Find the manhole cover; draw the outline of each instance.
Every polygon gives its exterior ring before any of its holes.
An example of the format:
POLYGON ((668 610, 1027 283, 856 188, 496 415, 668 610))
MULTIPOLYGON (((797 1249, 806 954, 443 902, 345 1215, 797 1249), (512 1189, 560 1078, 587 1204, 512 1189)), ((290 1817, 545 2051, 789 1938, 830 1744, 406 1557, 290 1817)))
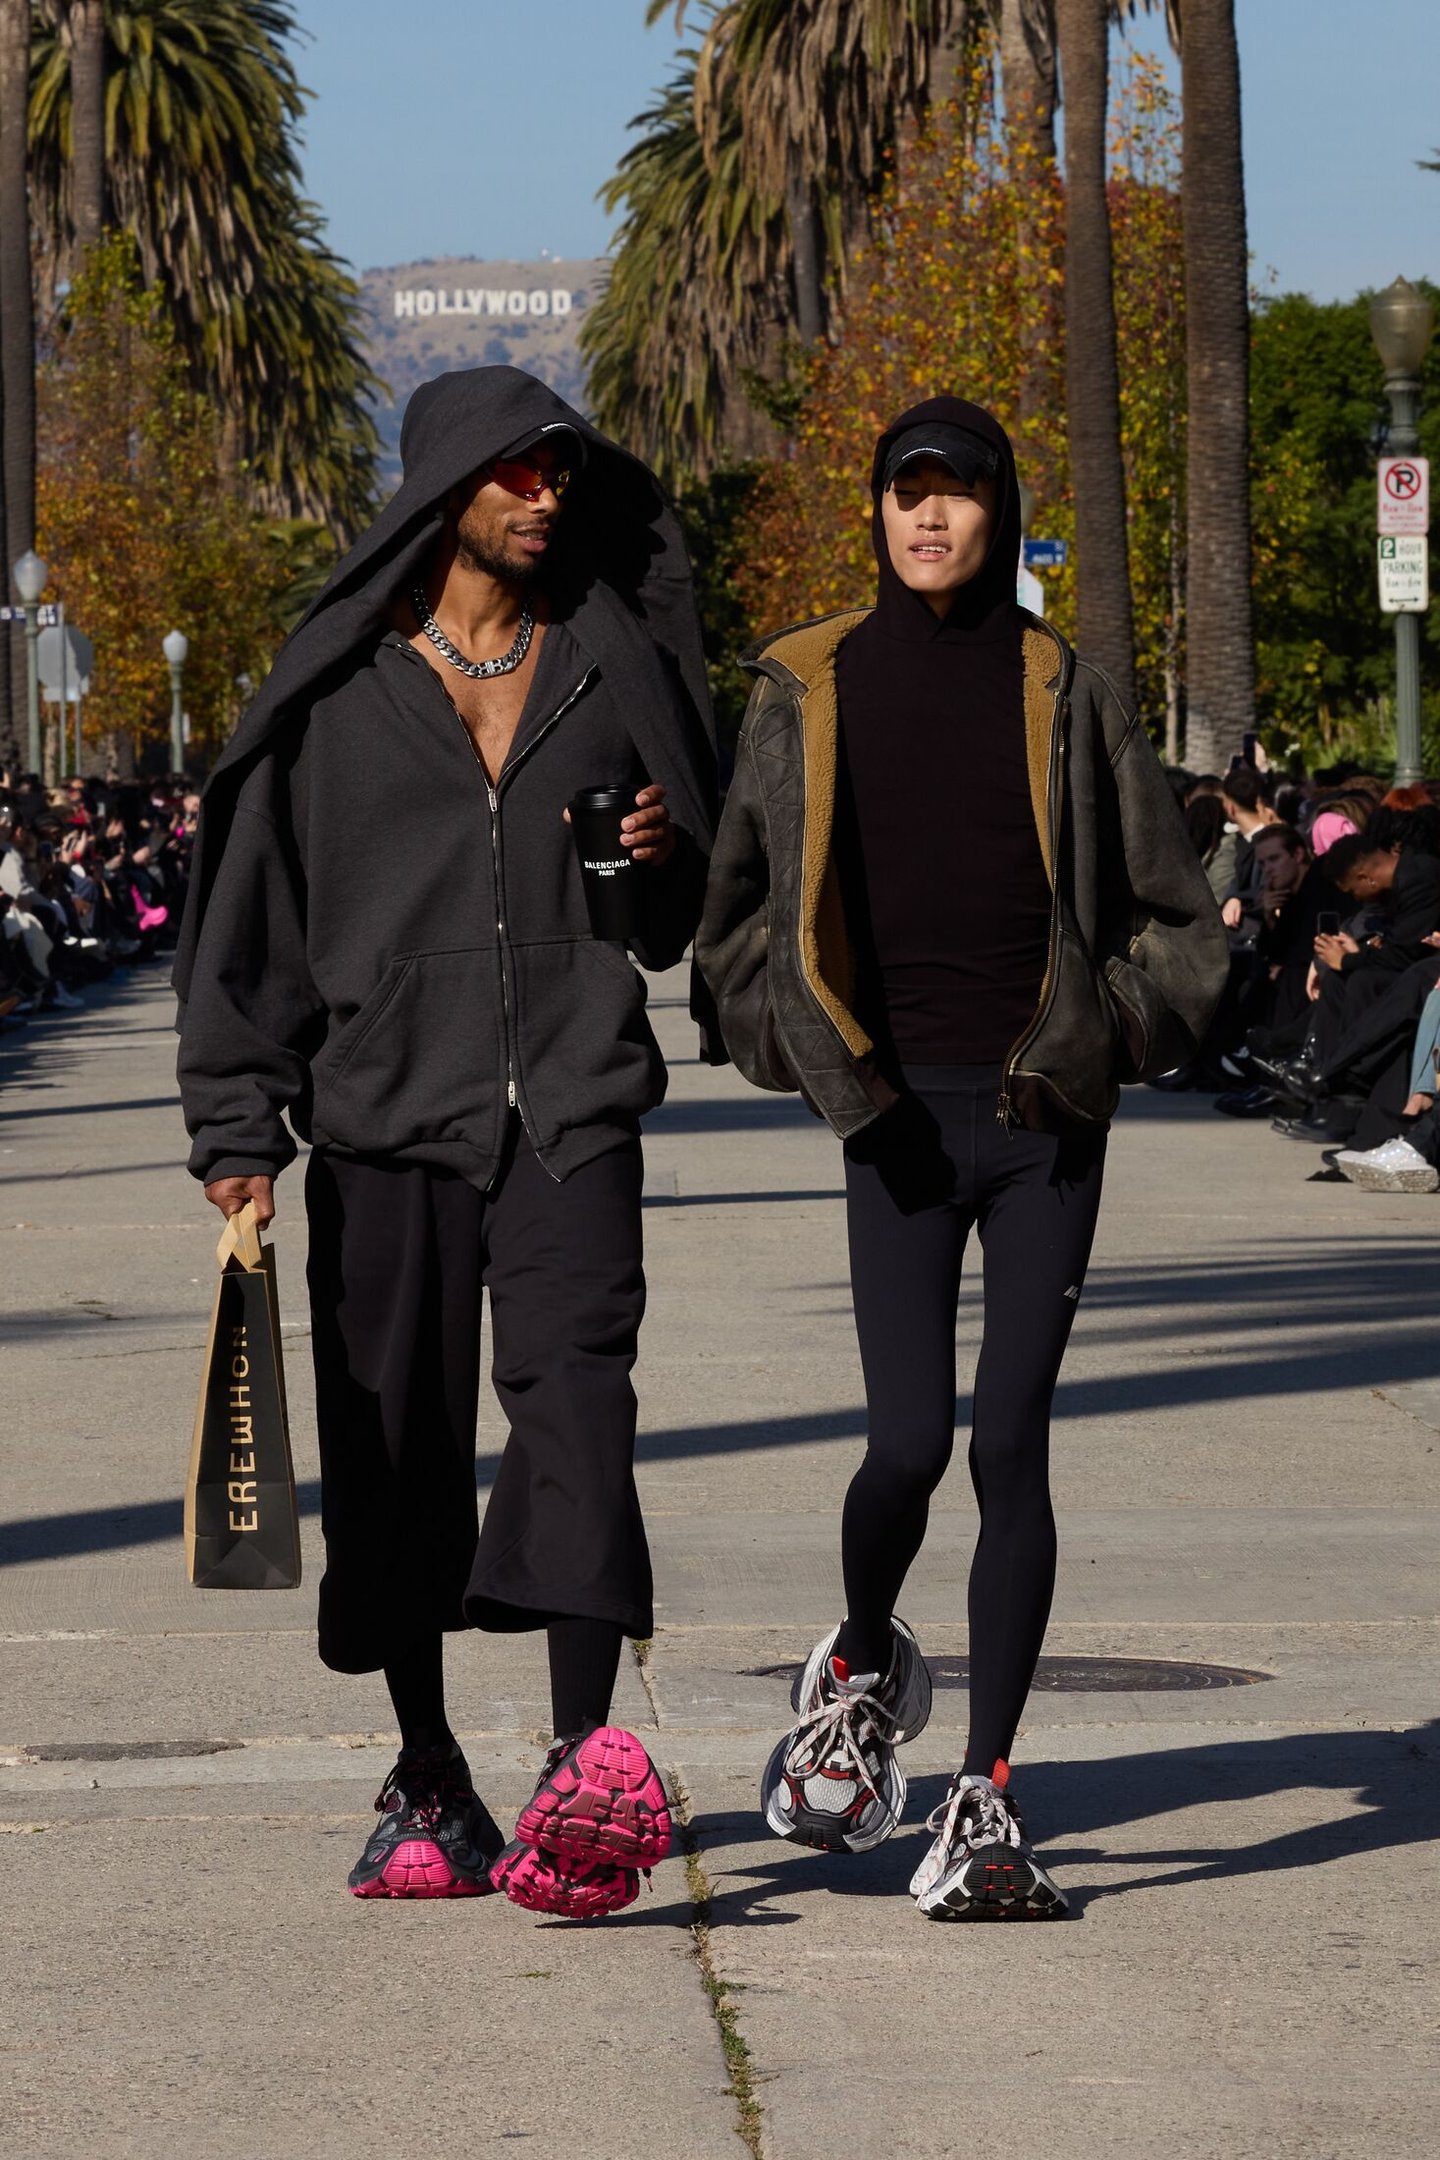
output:
POLYGON ((20 1752, 30 1762, 102 1762, 203 1757, 238 1748, 242 1743, 225 1740, 162 1740, 158 1741, 104 1741, 27 1744, 20 1752))
MULTIPOLYGON (((1138 1692, 1187 1691, 1256 1684, 1274 1677, 1266 1672, 1198 1662, 1148 1658, 1055 1657, 1041 1657, 1032 1686, 1040 1692, 1138 1692)), ((942 1688, 968 1688, 969 1662, 967 1657, 939 1656, 927 1660, 934 1684, 942 1688)), ((800 1661, 747 1669, 742 1676, 790 1680, 804 1669, 800 1661)))

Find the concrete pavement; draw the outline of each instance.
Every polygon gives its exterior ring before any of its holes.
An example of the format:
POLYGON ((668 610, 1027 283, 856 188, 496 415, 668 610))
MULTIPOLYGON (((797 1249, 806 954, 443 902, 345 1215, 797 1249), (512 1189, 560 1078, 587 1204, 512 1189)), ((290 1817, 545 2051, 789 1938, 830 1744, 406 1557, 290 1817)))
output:
MULTIPOLYGON (((1307 1181, 1318 1155, 1186 1099, 1132 1091, 1117 1126, 1097 1254, 1062 1384, 1054 1447, 1062 1563, 1048 1656, 1074 1662, 1033 1694, 1016 1754, 1017 1790, 1077 1913, 1065 1926, 977 1930, 924 1924, 902 1893, 964 1735, 964 1688, 941 1685, 931 1726, 905 1755, 913 1792, 901 1834, 865 1860, 823 1859, 759 1835, 756 1777, 788 1714, 786 1669, 838 1615, 837 1509, 864 1430, 847 1298, 838 1148, 799 1107, 696 1065, 679 974, 652 996, 674 1082, 647 1135, 650 1304, 641 1364, 643 1489, 657 1566, 657 1635, 622 1677, 619 1714, 644 1735, 684 1801, 690 1859, 667 1862, 632 1912, 593 1929, 539 1922, 502 1903, 361 1906, 342 1890, 394 1743, 383 1688, 321 1669, 309 1633, 320 1556, 297 1174, 282 1181, 277 1238, 308 1575, 299 1593, 197 1594, 183 1582, 179 1498, 208 1311, 216 1226, 182 1169, 168 998, 152 972, 94 996, 97 1011, 0 1038, 0 1274, 5 1372, 0 1521, 0 1974, 0 2152, 110 2159, 170 2144, 197 2160, 579 2148, 592 2160, 829 2152, 936 2160, 995 2144, 1036 2157, 1429 2154, 1436 2110, 1434 1901, 1440 1808, 1435 1569, 1440 1392, 1440 1203, 1307 1181), (1203 1661, 1259 1676, 1233 1686, 1141 1691, 1117 1660, 1203 1661)), ((474 1638, 451 1651, 453 1702, 478 1781, 502 1823, 528 1794, 547 1717, 541 1644, 474 1638)), ((934 1657, 959 1657, 973 1513, 961 1463, 943 1487, 904 1608, 934 1657)), ((481 1409, 482 1480, 505 1437, 491 1399, 481 1409)), ((974 1284, 961 1310, 962 1371, 978 1340, 974 1284)))

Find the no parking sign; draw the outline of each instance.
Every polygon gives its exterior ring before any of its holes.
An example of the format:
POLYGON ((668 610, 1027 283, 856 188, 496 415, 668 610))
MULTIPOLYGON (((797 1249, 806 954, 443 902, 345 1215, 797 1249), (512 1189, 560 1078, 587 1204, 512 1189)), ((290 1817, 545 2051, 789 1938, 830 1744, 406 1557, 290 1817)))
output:
POLYGON ((1377 530, 1382 535, 1393 536, 1427 535, 1429 528, 1429 466, 1426 457, 1400 455, 1381 458, 1378 463, 1378 507, 1377 530))

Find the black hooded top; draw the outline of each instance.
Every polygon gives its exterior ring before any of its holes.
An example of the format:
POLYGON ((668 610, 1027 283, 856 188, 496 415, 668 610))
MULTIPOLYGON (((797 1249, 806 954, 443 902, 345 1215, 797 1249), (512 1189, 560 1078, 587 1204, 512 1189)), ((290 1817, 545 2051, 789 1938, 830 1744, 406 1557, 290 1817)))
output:
POLYGON ((999 1065, 1036 1012, 1046 965, 1053 902, 1035 824, 1026 753, 1021 636, 1026 619, 1015 598, 1021 534, 1018 484, 1011 444, 993 415, 964 400, 944 396, 904 412, 878 440, 872 472, 873 542, 879 571, 876 607, 841 646, 837 663, 841 745, 840 844, 847 903, 860 962, 861 1015, 880 1046, 900 1065, 999 1065), (938 422, 961 427, 992 445, 998 457, 996 529, 985 562, 942 620, 891 564, 881 508, 885 465, 892 443, 903 430, 938 422))
POLYGON ((411 592, 441 533, 447 496, 488 461, 529 443, 546 427, 568 426, 585 444, 585 471, 568 500, 545 580, 565 611, 583 620, 587 642, 626 701, 642 760, 654 769, 672 768, 673 757, 650 757, 643 736, 648 713, 670 708, 676 671, 685 694, 686 772, 671 779, 669 807, 676 822, 708 853, 716 817, 714 733, 691 572, 677 518, 648 467, 605 437, 536 377, 504 365, 444 374, 419 386, 408 403, 402 429, 403 484, 338 566, 283 648, 213 771, 205 793, 173 980, 184 1005, 208 899, 244 778, 279 732, 304 726, 309 703, 347 662, 382 635, 395 597, 411 592))
POLYGON ((513 1107, 547 1170, 559 1179, 628 1136, 664 1093, 665 1066, 645 1016, 645 989, 625 952, 593 937, 563 807, 582 786, 663 782, 680 841, 667 863, 645 868, 641 928, 629 945, 645 967, 673 966, 694 934, 714 827, 715 762, 690 572, 675 519, 653 477, 535 379, 508 367, 448 374, 415 392, 404 425, 405 482, 285 645, 208 785, 174 979, 182 1001, 179 1073, 196 1177, 274 1174, 295 1155, 289 1126, 321 1150, 450 1168, 485 1189, 502 1157, 513 1107), (438 674, 389 623, 393 602, 412 588, 442 528, 447 495, 482 465, 556 425, 574 430, 587 452, 545 566, 548 630, 509 757, 491 785, 438 674))

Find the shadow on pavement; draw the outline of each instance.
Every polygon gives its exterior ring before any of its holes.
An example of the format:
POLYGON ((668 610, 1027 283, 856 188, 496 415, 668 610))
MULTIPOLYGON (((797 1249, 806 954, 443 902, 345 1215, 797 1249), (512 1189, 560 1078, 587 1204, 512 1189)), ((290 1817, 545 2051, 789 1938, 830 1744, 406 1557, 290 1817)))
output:
POLYGON ((656 1138, 685 1133, 743 1132, 777 1128, 793 1129, 814 1126, 818 1123, 797 1097, 756 1091, 748 1094, 686 1101, 670 1101, 645 1116, 641 1123, 645 1134, 656 1138))
MULTIPOLYGON (((1055 1418, 1122 1416, 1184 1405, 1255 1402, 1368 1386, 1375 1388, 1440 1376, 1440 1343, 1432 1327, 1421 1333, 1406 1326, 1403 1314, 1388 1328, 1372 1322, 1361 1331, 1343 1332, 1314 1314, 1293 1271, 1289 1291, 1309 1324, 1321 1319, 1319 1340, 1294 1342, 1286 1354, 1242 1352, 1231 1358, 1174 1362, 1137 1372, 1060 1379, 1055 1418)), ((174 1497, 117 1509, 97 1508, 0 1523, 0 1566, 149 1544, 180 1534, 180 1502, 174 1497)), ((636 1450, 640 1463, 688 1461, 753 1450, 793 1447, 863 1436, 867 1422, 862 1406, 641 1433, 636 1450)), ((95 1315, 16 1314, 0 1332, 14 1341, 72 1334, 79 1327, 96 1325, 95 1315)), ((477 1487, 487 1491, 498 1468, 499 1455, 489 1452, 476 1460, 477 1487)), ((1430 1319, 1435 1302, 1414 1290, 1403 1299, 1417 1318, 1430 1319)), ((318 1513, 319 1485, 313 1480, 300 1488, 302 1514, 318 1513)), ((970 1401, 957 1400, 957 1424, 962 1436, 970 1426, 970 1401)), ((1190 1290, 1176 1290, 1177 1299, 1199 1294, 1204 1278, 1199 1274, 1190 1290)), ((1166 1296, 1164 1280, 1150 1279, 1150 1298, 1166 1296)), ((99 1323, 107 1329, 126 1324, 119 1318, 99 1323)))
POLYGON ((92 1116, 117 1111, 167 1109, 181 1110, 178 1089, 173 1093, 158 1097, 150 1096, 79 1104, 72 1102, 55 1105, 38 1105, 22 1109, 0 1109, 0 1124, 6 1125, 24 1120, 65 1116, 87 1119, 92 1116))
MULTIPOLYGON (((1440 1833, 1440 1719, 1409 1731, 1353 1730, 1226 1741, 1066 1763, 1038 1761, 1017 1773, 1016 1791, 1047 1862, 1053 1864, 1076 1917, 1092 1902, 1140 1891, 1320 1866, 1433 1841, 1440 1833), (1102 1843, 1075 1843, 1117 1825, 1227 1802, 1234 1810, 1221 1819, 1233 1834, 1225 1844, 1185 1842, 1111 1854, 1102 1843), (1309 1791, 1345 1797, 1356 1811, 1246 1843, 1247 1810, 1274 1796, 1309 1791), (1087 1888, 1083 1870, 1096 1864, 1146 1870, 1122 1881, 1087 1888)), ((948 1780, 933 1774, 911 1780, 906 1826, 886 1845, 865 1855, 826 1855, 776 1844, 774 1866, 749 1869, 734 1887, 722 1880, 712 1900, 715 1925, 769 1924, 799 1916, 766 1911, 765 1899, 813 1889, 860 1897, 901 1895, 930 1838, 923 1817, 943 1802, 948 1780)), ((721 1811, 700 1816, 694 1826, 707 1860, 736 1846, 753 1847, 765 1834, 757 1812, 721 1811)))

